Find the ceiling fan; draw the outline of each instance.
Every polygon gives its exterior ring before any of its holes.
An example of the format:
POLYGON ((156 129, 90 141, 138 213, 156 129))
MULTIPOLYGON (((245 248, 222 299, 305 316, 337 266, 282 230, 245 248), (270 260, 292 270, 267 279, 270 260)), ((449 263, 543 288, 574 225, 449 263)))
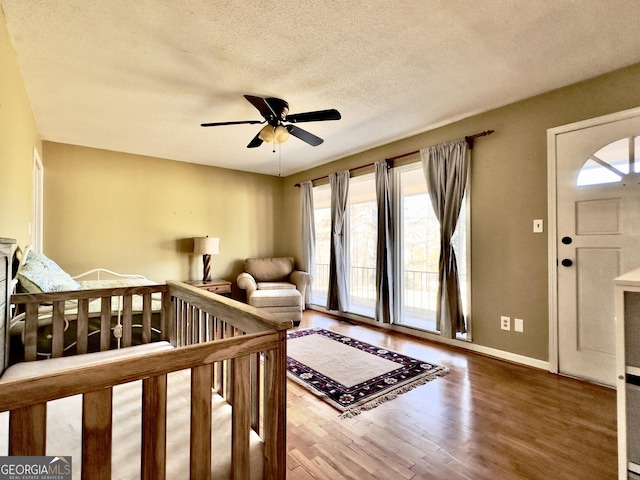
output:
POLYGON ((201 127, 244 124, 260 124, 267 123, 249 143, 246 148, 254 148, 259 146, 264 142, 278 144, 285 142, 291 134, 312 146, 319 146, 324 140, 293 124, 297 123, 334 120, 341 120, 341 114, 335 109, 322 110, 288 115, 289 107, 287 101, 277 98, 265 98, 249 95, 243 96, 257 109, 264 118, 264 120, 233 121, 225 122, 201 123, 201 127), (285 122, 290 123, 285 126, 285 122))

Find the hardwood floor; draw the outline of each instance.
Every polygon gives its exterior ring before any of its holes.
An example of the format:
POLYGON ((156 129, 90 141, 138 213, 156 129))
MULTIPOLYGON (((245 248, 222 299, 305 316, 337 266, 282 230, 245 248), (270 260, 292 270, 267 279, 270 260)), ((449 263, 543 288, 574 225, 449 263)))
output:
POLYGON ((559 480, 616 479, 617 464, 615 390, 516 365, 385 330, 345 323, 318 312, 306 311, 300 328, 322 327, 414 357, 449 367, 449 374, 400 396, 396 399, 351 419, 340 419, 337 411, 292 381, 288 381, 287 430, 287 479, 292 480, 325 479, 440 479, 497 480, 524 479, 559 480))

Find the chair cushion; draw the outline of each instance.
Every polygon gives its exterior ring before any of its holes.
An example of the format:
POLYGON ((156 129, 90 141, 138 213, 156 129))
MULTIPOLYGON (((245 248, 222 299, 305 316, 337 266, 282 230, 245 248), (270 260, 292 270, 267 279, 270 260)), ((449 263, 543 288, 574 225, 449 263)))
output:
POLYGON ((300 324, 302 317, 302 313, 300 309, 279 311, 281 310, 270 309, 264 309, 279 318, 290 320, 294 322, 294 326, 298 326, 300 324))
POLYGON ((248 303, 253 306, 258 308, 271 307, 282 307, 293 306, 301 309, 301 296, 299 291, 295 289, 277 289, 275 290, 256 290, 250 293, 248 297, 248 303))
POLYGON ((283 257, 279 258, 249 258, 244 261, 244 271, 252 275, 257 282, 286 281, 294 269, 294 259, 291 257, 283 257))
POLYGON ((296 286, 294 284, 287 282, 257 282, 257 289, 268 290, 292 289, 296 289, 296 286))

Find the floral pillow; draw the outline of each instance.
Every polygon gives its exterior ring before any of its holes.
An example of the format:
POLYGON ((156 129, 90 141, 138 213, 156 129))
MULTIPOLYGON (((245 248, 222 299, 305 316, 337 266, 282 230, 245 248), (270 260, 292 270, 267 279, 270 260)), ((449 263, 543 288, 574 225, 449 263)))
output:
POLYGON ((31 251, 29 251, 25 262, 18 272, 17 277, 22 287, 29 293, 54 292, 72 290, 77 290, 81 288, 80 284, 52 260, 42 254, 31 251))

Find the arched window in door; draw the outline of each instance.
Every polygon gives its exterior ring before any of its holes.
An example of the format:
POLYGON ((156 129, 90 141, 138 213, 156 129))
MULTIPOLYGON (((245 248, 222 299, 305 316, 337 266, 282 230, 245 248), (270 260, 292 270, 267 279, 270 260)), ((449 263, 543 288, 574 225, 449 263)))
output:
POLYGON ((603 147, 589 157, 585 162, 579 173, 576 183, 578 187, 583 186, 597 185, 613 183, 623 183, 632 182, 636 184, 640 182, 640 136, 622 138, 603 147))

